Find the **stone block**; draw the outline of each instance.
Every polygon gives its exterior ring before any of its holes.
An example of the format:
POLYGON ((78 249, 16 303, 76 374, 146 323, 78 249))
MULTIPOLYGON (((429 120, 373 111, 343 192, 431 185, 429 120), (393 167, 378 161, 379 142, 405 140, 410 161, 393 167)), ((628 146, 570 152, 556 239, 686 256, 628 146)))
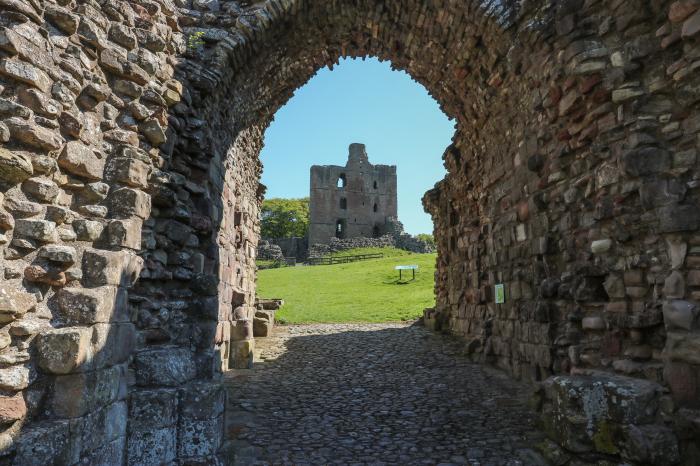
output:
POLYGON ((57 267, 53 265, 44 263, 36 263, 25 268, 24 275, 25 280, 29 282, 47 284, 56 287, 61 287, 65 285, 67 281, 66 275, 62 267, 57 267))
POLYGON ((14 59, 2 59, 0 62, 0 74, 38 89, 45 93, 49 92, 51 88, 52 82, 48 75, 45 72, 26 62, 14 59))
POLYGON ((592 450, 613 455, 619 452, 619 445, 616 439, 623 426, 630 424, 644 424, 654 422, 663 388, 654 382, 596 371, 587 371, 585 375, 549 377, 543 384, 548 407, 543 412, 542 419, 547 433, 564 447, 575 452, 583 452, 592 450))
POLYGON ((621 450, 621 456, 627 460, 639 462, 641 464, 656 466, 664 466, 676 464, 680 462, 680 457, 678 439, 671 429, 667 427, 659 425, 645 425, 641 426, 633 425, 626 425, 623 430, 623 434, 624 438, 621 450))
POLYGON ((96 323, 113 322, 129 322, 128 304, 127 300, 128 296, 126 290, 111 286, 103 286, 95 288, 74 288, 70 287, 59 289, 54 298, 61 313, 57 318, 70 325, 88 325, 96 323))
POLYGON ((109 451, 100 451, 105 446, 120 438, 122 445, 126 436, 127 420, 127 407, 125 401, 119 401, 105 406, 101 406, 83 417, 71 421, 70 427, 74 449, 79 451, 85 465, 84 459, 91 457, 93 452, 100 456, 106 454, 113 456, 109 451))
POLYGON ((19 236, 36 240, 42 242, 55 242, 58 240, 55 223, 50 221, 30 219, 17 219, 15 222, 15 234, 19 236))
POLYGON ((53 421, 36 423, 23 430, 16 442, 16 453, 12 463, 13 466, 42 466, 64 464, 74 464, 77 460, 73 446, 73 442, 68 421, 53 421))
POLYGON ((700 334, 692 333, 684 333, 668 332, 666 338, 666 343, 663 354, 672 361, 685 362, 691 364, 700 365, 700 334))
POLYGON ((216 383, 201 382, 188 385, 179 391, 180 416, 191 419, 204 420, 217 418, 223 414, 225 399, 225 394, 221 385, 216 383))
POLYGON ((239 369, 252 368, 254 356, 254 340, 243 340, 241 341, 231 341, 230 344, 229 367, 232 368, 239 369))
POLYGON ((700 228, 700 209, 692 205, 673 205, 662 207, 658 209, 658 219, 659 223, 658 230, 659 233, 670 233, 686 231, 693 231, 700 228))
POLYGON ((37 342, 37 360, 40 368, 52 374, 65 374, 88 370, 92 357, 91 341, 93 333, 92 329, 88 327, 68 327, 64 328, 52 329, 39 335, 37 342))
POLYGON ((126 388, 126 372, 124 366, 114 366, 106 369, 82 373, 58 376, 55 379, 48 398, 47 409, 53 415, 60 418, 74 418, 82 416, 99 408, 117 401, 126 388))
POLYGON ((112 220, 107 227, 108 235, 108 242, 111 247, 123 247, 132 249, 137 251, 141 250, 141 245, 142 219, 138 218, 134 218, 127 220, 112 220))
POLYGON ((6 284, 0 284, 0 324, 8 323, 20 317, 36 306, 37 302, 36 295, 18 290, 6 284))
POLYGON ((98 157, 93 149, 79 141, 71 141, 66 144, 58 159, 59 166, 71 174, 91 180, 98 180, 102 179, 104 170, 105 162, 104 158, 98 157))
POLYGON ((148 389, 146 390, 138 390, 131 392, 129 400, 129 432, 134 433, 139 432, 144 433, 168 427, 175 427, 178 419, 178 391, 175 389, 148 389))
POLYGON ((0 424, 5 425, 24 418, 27 413, 27 407, 22 393, 18 392, 11 396, 5 395, 0 395, 0 424))
POLYGON ((20 183, 29 178, 33 175, 33 167, 30 159, 24 155, 10 151, 4 148, 0 147, 0 181, 7 184, 12 185, 20 183))
POLYGON ((200 420, 185 417, 181 417, 178 424, 178 446, 177 450, 178 456, 186 461, 186 459, 203 459, 203 457, 216 455, 222 443, 223 433, 223 415, 214 419, 200 420))
POLYGON ((134 325, 129 322, 105 324, 105 323, 96 324, 92 327, 93 331, 92 342, 92 351, 93 357, 91 365, 93 369, 97 369, 118 364, 125 362, 129 358, 136 347, 136 331, 134 325))
POLYGON ((148 178, 150 167, 145 163, 140 160, 131 158, 118 158, 110 162, 108 170, 111 178, 120 183, 137 188, 146 188, 148 185, 148 178))
POLYGON ((59 245, 45 245, 39 250, 38 255, 40 257, 50 261, 69 265, 74 263, 77 258, 77 254, 75 248, 69 246, 59 245))
POLYGON ((172 464, 175 460, 177 452, 177 428, 175 426, 165 428, 142 431, 130 432, 127 441, 127 464, 130 466, 159 466, 168 464, 172 464))
POLYGON ((99 239, 104 229, 104 224, 98 221, 83 219, 77 219, 73 221, 72 225, 75 231, 76 236, 78 240, 92 242, 99 239))
POLYGON ((253 321, 247 319, 242 320, 235 320, 230 322, 231 330, 230 332, 231 340, 235 341, 246 340, 251 340, 254 336, 254 332, 253 321))
POLYGON ((102 465, 106 466, 117 465, 121 465, 125 463, 126 447, 126 437, 119 437, 114 440, 106 444, 101 445, 88 452, 84 452, 81 458, 81 464, 90 465, 102 465))
POLYGON ((271 335, 274 324, 274 311, 269 311, 259 310, 255 312, 255 317, 253 323, 253 332, 255 337, 267 337, 271 335))
POLYGON ((700 407, 700 398, 697 396, 700 389, 700 371, 689 364, 680 362, 669 362, 665 364, 663 376, 671 391, 674 401, 682 406, 700 407))
POLYGON ((120 218, 125 218, 138 217, 146 220, 150 216, 151 208, 151 197, 142 191, 135 189, 125 187, 112 191, 109 196, 108 203, 111 215, 120 218))
POLYGON ((42 178, 28 178, 22 185, 24 191, 33 198, 38 201, 48 203, 52 203, 59 195, 60 191, 56 183, 48 179, 42 178))
POLYGON ((93 249, 88 249, 84 251, 82 267, 83 269, 83 284, 92 287, 106 285, 124 286, 128 287, 135 283, 140 273, 143 263, 143 259, 128 251, 109 251, 93 249))
POLYGON ((630 151, 625 154, 622 161, 624 170, 631 176, 644 176, 662 172, 671 168, 671 157, 670 153, 662 149, 651 147, 644 147, 630 151))
POLYGON ((663 310, 664 323, 667 330, 691 330, 694 326, 698 313, 698 309, 696 305, 687 301, 680 300, 664 301, 663 310))
POLYGON ((136 354, 134 360, 136 380, 136 384, 140 386, 178 386, 192 379, 196 376, 196 368, 192 352, 185 348, 170 347, 168 348, 159 348, 142 351, 136 354))

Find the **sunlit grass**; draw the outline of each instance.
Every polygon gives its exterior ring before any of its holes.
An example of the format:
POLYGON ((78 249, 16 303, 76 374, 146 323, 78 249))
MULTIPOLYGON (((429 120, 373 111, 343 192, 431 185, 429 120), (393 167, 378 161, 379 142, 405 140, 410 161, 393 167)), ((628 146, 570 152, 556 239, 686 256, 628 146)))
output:
POLYGON ((258 296, 268 298, 282 298, 286 303, 277 314, 277 318, 292 323, 331 322, 377 322, 409 320, 419 317, 424 308, 434 306, 434 284, 435 254, 415 254, 391 248, 364 248, 342 252, 334 255, 370 254, 380 252, 384 254, 384 258, 337 265, 303 266, 258 271, 258 296), (403 271, 403 281, 398 281, 398 271, 394 270, 395 265, 419 265, 415 280, 411 280, 411 271, 403 271))

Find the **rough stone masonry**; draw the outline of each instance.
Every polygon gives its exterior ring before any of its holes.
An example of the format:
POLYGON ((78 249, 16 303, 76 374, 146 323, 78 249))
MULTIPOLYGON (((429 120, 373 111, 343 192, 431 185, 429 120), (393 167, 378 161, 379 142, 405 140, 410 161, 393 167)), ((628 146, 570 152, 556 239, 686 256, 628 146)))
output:
POLYGON ((217 381, 227 368, 248 366, 253 345, 255 257, 261 196, 259 155, 263 134, 277 109, 320 68, 348 56, 385 58, 423 84, 456 124, 456 133, 443 158, 448 174, 425 198, 439 246, 436 305, 426 322, 463 338, 474 359, 498 365, 517 377, 541 383, 536 401, 544 426, 565 450, 586 460, 651 464, 698 464, 700 431, 700 174, 697 153, 700 142, 700 6, 696 0, 276 0, 252 1, 184 0, 0 0, 0 240, 2 277, 0 287, 0 464, 214 464, 223 458, 224 395, 217 381), (494 304, 493 286, 505 285, 505 303, 494 304))

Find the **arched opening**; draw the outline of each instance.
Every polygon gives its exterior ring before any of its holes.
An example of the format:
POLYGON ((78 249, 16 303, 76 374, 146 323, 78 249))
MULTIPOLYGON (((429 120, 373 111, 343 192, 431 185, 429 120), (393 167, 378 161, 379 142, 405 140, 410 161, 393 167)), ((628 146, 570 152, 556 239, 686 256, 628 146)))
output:
POLYGON ((372 235, 375 238, 377 238, 381 236, 381 231, 379 226, 377 225, 373 226, 372 235))
POLYGON ((343 210, 347 210, 347 198, 344 198, 344 197, 340 199, 339 207, 343 210))
POLYGON ((698 405, 696 336, 697 261, 698 207, 696 139, 698 126, 696 52, 698 11, 682 2, 530 2, 510 1, 416 2, 267 0, 252 2, 196 2, 191 10, 167 2, 123 2, 111 9, 78 3, 4 2, 1 92, 3 101, 0 170, 3 194, 0 230, 3 264, 3 307, 7 369, 5 436, 14 464, 51 463, 167 464, 182 460, 208 465, 222 449, 224 399, 218 380, 226 369, 250 367, 253 355, 260 206, 266 190, 260 181, 263 135, 278 109, 318 70, 347 57, 378 57, 422 83, 458 127, 443 159, 447 174, 422 200, 435 221, 437 307, 426 311, 426 326, 464 337, 473 360, 492 362, 518 378, 535 381, 558 375, 539 400, 557 441, 617 462, 661 463, 650 449, 628 447, 647 435, 669 440, 678 455, 697 452, 674 423, 656 426, 657 416, 601 442, 602 428, 581 433, 579 419, 600 427, 598 414, 575 411, 593 396, 626 424, 637 417, 628 406, 672 406, 664 416, 681 418, 698 405), (170 414, 162 419, 151 415, 154 403, 170 414), (650 399, 660 392, 674 401, 650 399))
POLYGON ((376 189, 374 190, 378 189, 378 186, 377 181, 374 181, 373 184, 373 189, 376 189))
POLYGON ((373 212, 376 212, 374 213, 378 212, 378 204, 376 203, 374 203, 373 208, 373 212))
POLYGON ((337 179, 336 186, 339 189, 341 189, 345 188, 346 184, 346 178, 345 174, 340 174, 337 179))

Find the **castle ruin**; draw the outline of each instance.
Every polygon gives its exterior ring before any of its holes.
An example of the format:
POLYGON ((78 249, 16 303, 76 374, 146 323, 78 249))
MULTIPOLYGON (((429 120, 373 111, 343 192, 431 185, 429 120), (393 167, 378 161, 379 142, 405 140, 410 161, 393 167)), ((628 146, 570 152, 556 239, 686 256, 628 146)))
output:
POLYGON ((369 161, 364 144, 350 144, 348 160, 344 167, 332 165, 321 166, 315 165, 310 168, 310 211, 309 244, 328 244, 331 238, 378 237, 387 232, 386 226, 387 218, 397 218, 397 189, 396 166, 372 165, 369 161))

